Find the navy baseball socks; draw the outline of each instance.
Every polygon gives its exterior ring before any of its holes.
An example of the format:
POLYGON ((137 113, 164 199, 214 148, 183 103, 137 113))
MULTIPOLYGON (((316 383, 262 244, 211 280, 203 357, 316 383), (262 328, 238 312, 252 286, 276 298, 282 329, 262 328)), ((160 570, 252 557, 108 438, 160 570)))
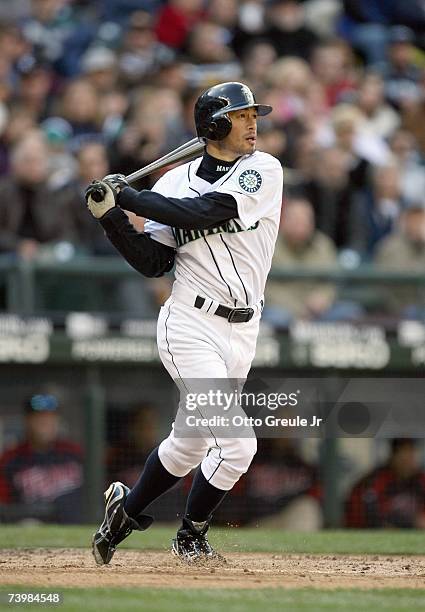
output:
POLYGON ((128 495, 125 501, 125 510, 129 516, 134 518, 151 503, 177 483, 181 478, 173 475, 165 469, 158 456, 158 448, 155 448, 150 454, 146 461, 143 471, 138 480, 128 495))
POLYGON ((211 559, 224 560, 211 546, 208 541, 207 534, 212 515, 224 498, 227 492, 215 487, 208 482, 202 472, 201 467, 199 467, 194 478, 187 502, 185 517, 183 519, 181 526, 172 542, 172 552, 181 559, 187 562, 193 562, 211 559))

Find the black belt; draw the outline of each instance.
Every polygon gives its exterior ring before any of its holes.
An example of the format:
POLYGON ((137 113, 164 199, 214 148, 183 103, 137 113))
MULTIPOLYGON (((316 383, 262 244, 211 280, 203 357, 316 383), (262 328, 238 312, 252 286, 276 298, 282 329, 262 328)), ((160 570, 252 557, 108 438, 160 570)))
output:
MULTIPOLYGON (((247 322, 251 320, 254 314, 254 309, 250 308, 236 308, 232 309, 223 305, 218 305, 218 306, 213 314, 225 318, 232 323, 236 323, 247 322)), ((206 299, 198 295, 195 300, 194 306, 199 309, 201 309, 205 303, 206 299)))

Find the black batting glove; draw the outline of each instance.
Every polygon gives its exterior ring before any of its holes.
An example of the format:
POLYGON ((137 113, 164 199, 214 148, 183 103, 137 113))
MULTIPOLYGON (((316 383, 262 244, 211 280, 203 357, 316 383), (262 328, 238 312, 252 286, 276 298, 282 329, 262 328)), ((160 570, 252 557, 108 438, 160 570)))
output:
POLYGON ((105 176, 102 180, 107 183, 118 193, 124 188, 129 186, 128 182, 123 174, 110 174, 105 176))

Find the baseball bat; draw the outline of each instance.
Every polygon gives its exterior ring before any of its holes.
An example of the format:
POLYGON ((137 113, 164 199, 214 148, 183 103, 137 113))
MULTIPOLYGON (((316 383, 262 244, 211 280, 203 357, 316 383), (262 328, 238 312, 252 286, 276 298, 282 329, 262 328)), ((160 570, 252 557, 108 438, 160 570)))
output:
MULTIPOLYGON (((192 158, 198 155, 203 149, 205 145, 205 140, 196 137, 178 147, 169 153, 142 168, 139 169, 125 177, 126 181, 131 184, 152 173, 170 164, 192 158)), ((105 194, 101 188, 92 191, 91 195, 92 199, 97 202, 100 202, 103 198, 105 194)))

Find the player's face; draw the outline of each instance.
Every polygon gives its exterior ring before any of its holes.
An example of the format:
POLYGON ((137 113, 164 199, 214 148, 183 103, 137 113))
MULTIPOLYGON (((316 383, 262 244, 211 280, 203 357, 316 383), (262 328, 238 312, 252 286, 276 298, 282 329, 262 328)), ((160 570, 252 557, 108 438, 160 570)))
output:
POLYGON ((238 156, 253 153, 256 147, 257 131, 257 112, 255 108, 249 108, 238 111, 233 111, 229 113, 229 117, 232 123, 232 129, 230 133, 224 141, 228 149, 234 151, 238 156))
POLYGON ((257 112, 255 108, 249 108, 241 110, 229 112, 228 115, 232 123, 232 128, 230 134, 224 139, 220 141, 208 141, 207 150, 214 156, 227 161, 232 161, 243 155, 251 154, 255 151, 257 134, 257 112))

